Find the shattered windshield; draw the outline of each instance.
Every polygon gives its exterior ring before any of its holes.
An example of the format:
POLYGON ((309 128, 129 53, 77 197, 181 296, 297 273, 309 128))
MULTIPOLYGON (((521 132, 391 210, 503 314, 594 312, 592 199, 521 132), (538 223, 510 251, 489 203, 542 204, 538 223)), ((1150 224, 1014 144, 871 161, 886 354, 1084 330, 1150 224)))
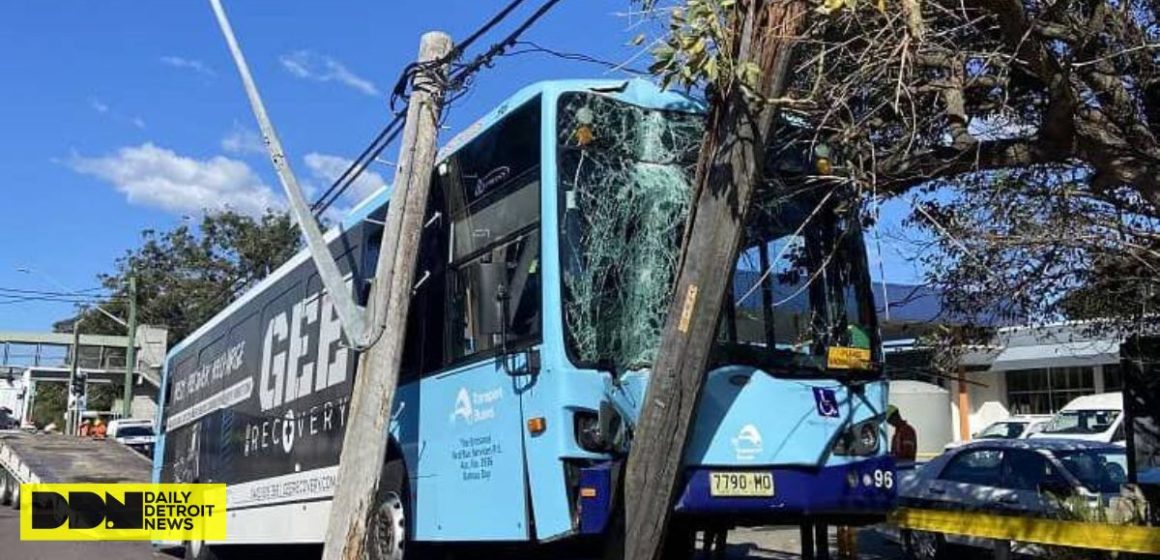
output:
MULTIPOLYGON (((621 370, 648 367, 654 362, 670 301, 704 125, 701 115, 637 107, 597 93, 570 93, 560 97, 557 133, 561 214, 560 227, 564 321, 569 355, 575 364, 621 370)), ((872 350, 876 347, 877 334, 858 214, 816 193, 788 194, 781 190, 779 197, 758 197, 747 221, 746 240, 739 255, 714 354, 716 363, 747 364, 777 372, 792 367, 824 367, 827 348, 841 346, 872 350)))
POLYGON ((696 160, 703 131, 703 118, 696 114, 643 108, 594 93, 569 93, 560 97, 557 134, 559 178, 562 200, 561 240, 564 298, 564 316, 569 354, 577 364, 625 369, 647 367, 654 361, 672 289, 683 227, 687 216, 696 160))

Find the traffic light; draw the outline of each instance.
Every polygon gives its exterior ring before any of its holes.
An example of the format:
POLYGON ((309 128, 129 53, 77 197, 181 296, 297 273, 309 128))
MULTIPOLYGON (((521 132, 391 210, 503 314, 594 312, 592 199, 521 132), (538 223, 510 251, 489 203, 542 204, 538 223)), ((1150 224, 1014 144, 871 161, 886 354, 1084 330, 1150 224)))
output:
POLYGON ((72 382, 71 391, 73 395, 79 397, 84 395, 87 376, 84 372, 78 372, 72 382))

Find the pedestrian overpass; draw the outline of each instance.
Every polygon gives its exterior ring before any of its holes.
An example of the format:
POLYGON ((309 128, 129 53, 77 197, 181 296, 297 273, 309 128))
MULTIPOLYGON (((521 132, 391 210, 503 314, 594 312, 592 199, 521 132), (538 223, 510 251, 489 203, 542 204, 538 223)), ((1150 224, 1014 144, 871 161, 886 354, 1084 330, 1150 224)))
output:
MULTIPOLYGON (((74 354, 72 333, 21 332, 0 331, 0 404, 22 412, 21 416, 28 419, 35 401, 37 383, 68 383, 74 354)), ((167 347, 168 331, 163 328, 141 324, 138 328, 135 344, 137 348, 137 362, 133 374, 133 389, 132 416, 151 418, 155 413, 163 363, 167 347)), ((82 334, 75 354, 78 372, 89 385, 122 384, 125 378, 128 336, 82 334)))

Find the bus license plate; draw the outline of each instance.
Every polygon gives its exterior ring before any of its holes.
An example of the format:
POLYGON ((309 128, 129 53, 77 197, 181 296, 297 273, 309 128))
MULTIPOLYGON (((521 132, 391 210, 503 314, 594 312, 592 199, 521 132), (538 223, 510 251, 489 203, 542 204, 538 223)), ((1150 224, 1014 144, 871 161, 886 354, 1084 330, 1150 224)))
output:
POLYGON ((772 473, 766 472, 710 472, 710 495, 714 497, 774 497, 774 486, 772 473))

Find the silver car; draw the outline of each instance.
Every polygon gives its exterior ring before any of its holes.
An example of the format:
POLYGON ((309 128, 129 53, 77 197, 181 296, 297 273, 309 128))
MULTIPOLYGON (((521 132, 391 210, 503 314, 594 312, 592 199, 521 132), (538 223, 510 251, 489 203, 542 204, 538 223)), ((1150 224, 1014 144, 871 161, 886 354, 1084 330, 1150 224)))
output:
MULTIPOLYGON (((1076 498, 1095 506, 1105 505, 1108 498, 1119 493, 1121 487, 1127 480, 1127 459, 1124 447, 1099 442, 1042 439, 976 441, 946 452, 900 481, 899 502, 901 506, 919 509, 947 509, 1046 517, 1063 517, 1068 515, 1060 498, 1076 498)), ((991 540, 905 530, 900 535, 904 550, 911 559, 933 560, 942 556, 947 544, 990 546, 991 540)))

